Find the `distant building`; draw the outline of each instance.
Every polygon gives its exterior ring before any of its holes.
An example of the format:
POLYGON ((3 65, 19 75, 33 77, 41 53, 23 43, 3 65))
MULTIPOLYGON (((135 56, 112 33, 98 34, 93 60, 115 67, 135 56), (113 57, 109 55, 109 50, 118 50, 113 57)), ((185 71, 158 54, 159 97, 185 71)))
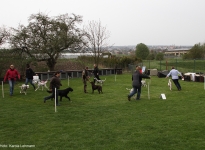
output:
POLYGON ((183 54, 187 54, 188 53, 190 49, 182 48, 184 49, 174 49, 168 50, 164 52, 165 56, 169 56, 171 55, 174 56, 172 55, 177 56, 181 56, 183 54))

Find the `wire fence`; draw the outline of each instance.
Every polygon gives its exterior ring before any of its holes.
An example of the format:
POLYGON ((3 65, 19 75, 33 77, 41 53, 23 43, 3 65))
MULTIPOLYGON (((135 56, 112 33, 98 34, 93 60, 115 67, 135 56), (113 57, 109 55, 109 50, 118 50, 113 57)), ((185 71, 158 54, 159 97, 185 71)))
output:
POLYGON ((204 74, 205 72, 205 59, 184 60, 180 59, 174 59, 170 60, 163 60, 159 61, 153 60, 145 60, 141 63, 135 64, 129 64, 128 67, 129 71, 133 72, 135 70, 135 66, 138 65, 147 67, 145 68, 147 69, 157 69, 158 71, 171 70, 171 67, 174 66, 175 68, 176 69, 183 73, 190 72, 201 74, 204 74))

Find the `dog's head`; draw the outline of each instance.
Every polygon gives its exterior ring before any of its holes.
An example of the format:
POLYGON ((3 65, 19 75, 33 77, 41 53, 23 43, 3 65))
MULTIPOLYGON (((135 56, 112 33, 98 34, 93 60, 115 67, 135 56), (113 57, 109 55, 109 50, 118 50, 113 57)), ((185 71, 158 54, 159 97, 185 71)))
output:
POLYGON ((93 81, 89 82, 92 84, 90 85, 95 85, 93 81))
POLYGON ((66 89, 68 89, 68 91, 72 92, 74 90, 70 87, 66 89))

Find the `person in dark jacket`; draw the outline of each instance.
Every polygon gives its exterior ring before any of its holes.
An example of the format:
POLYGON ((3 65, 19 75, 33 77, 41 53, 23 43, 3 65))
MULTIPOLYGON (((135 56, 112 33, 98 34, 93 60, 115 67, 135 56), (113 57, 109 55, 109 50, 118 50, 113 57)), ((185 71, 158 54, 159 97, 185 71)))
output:
MULTIPOLYGON (((93 70, 94 78, 96 78, 98 79, 96 80, 101 80, 99 77, 99 70, 97 65, 95 63, 94 65, 94 72, 93 70)), ((94 83, 97 81, 94 79, 94 83)))
POLYGON ((84 93, 87 93, 87 80, 88 82, 90 77, 89 76, 88 67, 84 67, 86 68, 82 71, 82 77, 84 88, 84 93))
POLYGON ((62 72, 58 71, 56 72, 55 72, 54 76, 51 78, 49 88, 50 89, 52 90, 52 94, 49 96, 44 98, 44 102, 45 104, 46 100, 53 98, 55 98, 55 95, 56 94, 56 100, 56 105, 59 106, 58 99, 58 88, 59 90, 61 85, 62 87, 62 85, 59 78, 61 73, 62 72), (56 92, 57 93, 55 93, 55 90, 56 88, 56 92))
POLYGON ((8 69, 4 77, 4 81, 5 83, 7 79, 8 80, 10 89, 10 96, 14 95, 13 94, 15 81, 18 79, 16 78, 20 79, 20 75, 16 69, 15 70, 14 65, 10 65, 10 69, 8 69))
POLYGON ((27 67, 26 70, 26 78, 25 85, 29 84, 27 83, 29 82, 33 87, 35 91, 35 85, 33 83, 33 77, 35 74, 33 70, 31 69, 29 64, 27 64, 26 67, 27 67))
POLYGON ((128 96, 128 98, 129 102, 131 98, 134 94, 138 93, 137 94, 136 100, 139 100, 140 99, 141 89, 142 84, 141 83, 142 78, 147 78, 149 79, 150 77, 144 74, 140 73, 140 67, 138 66, 136 66, 136 71, 133 73, 132 78, 132 85, 133 89, 132 91, 128 96))

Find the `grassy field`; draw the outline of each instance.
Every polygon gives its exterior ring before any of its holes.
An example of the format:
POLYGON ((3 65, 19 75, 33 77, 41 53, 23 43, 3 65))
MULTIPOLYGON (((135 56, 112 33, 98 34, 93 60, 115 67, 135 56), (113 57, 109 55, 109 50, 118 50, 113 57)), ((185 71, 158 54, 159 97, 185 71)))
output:
MULTIPOLYGON (((205 92, 203 83, 196 82, 180 81, 182 87, 182 91, 178 91, 174 84, 172 92, 167 85, 168 79, 158 77, 154 76, 146 80, 149 84, 150 94, 150 99, 148 99, 148 88, 144 87, 142 89, 141 100, 136 101, 133 97, 130 102, 127 99, 128 92, 125 88, 131 88, 131 74, 117 75, 116 82, 114 75, 105 76, 101 76, 102 79, 106 78, 103 88, 103 94, 98 94, 96 90, 93 95, 91 92, 91 86, 88 82, 88 94, 83 93, 83 87, 81 78, 76 78, 70 79, 70 86, 75 90, 69 94, 72 101, 70 103, 65 97, 58 107, 56 114, 54 111, 54 101, 49 100, 43 104, 43 97, 50 95, 45 91, 39 90, 35 92, 31 87, 26 95, 19 93, 19 87, 22 83, 18 82, 15 86, 15 91, 12 97, 9 96, 8 84, 4 84, 5 97, 0 99, 0 149, 6 149, 2 147, 21 147, 15 149, 28 149, 23 147, 30 146, 34 149, 49 150, 104 150, 170 150, 198 150, 205 149, 205 123, 204 119, 205 109, 205 92), (160 93, 165 93, 167 100, 160 99, 160 93)), ((62 80, 62 89, 66 88, 68 84, 67 80, 62 80)))

